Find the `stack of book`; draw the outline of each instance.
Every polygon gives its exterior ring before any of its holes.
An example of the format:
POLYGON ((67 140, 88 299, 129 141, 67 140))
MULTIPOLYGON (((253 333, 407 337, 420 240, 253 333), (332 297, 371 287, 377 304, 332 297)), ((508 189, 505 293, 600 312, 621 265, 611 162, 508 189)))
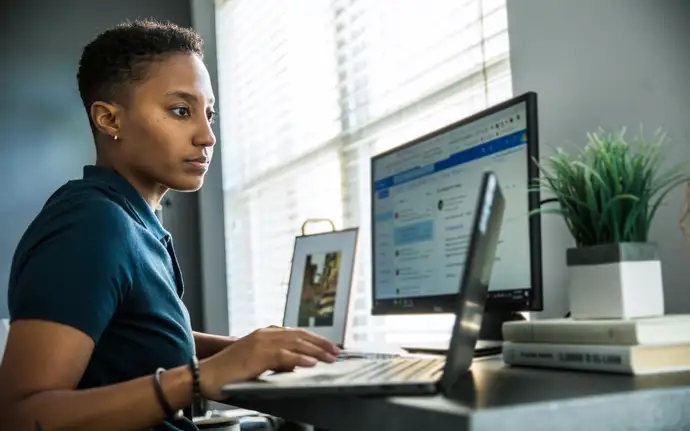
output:
POLYGON ((567 318, 507 322, 503 324, 503 359, 506 364, 520 366, 597 371, 639 375, 690 370, 690 315, 665 315, 665 316, 624 320, 583 320, 567 318))

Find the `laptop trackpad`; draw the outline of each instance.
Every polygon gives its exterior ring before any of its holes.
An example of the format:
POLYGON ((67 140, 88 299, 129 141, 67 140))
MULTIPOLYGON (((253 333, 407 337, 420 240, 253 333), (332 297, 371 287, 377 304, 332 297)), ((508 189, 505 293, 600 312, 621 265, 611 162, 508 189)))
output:
POLYGON ((323 379, 327 380, 351 373, 365 365, 372 362, 368 360, 351 359, 353 360, 338 362, 330 364, 322 362, 317 363, 314 367, 299 367, 290 372, 268 373, 260 377, 259 380, 272 383, 286 383, 298 381, 302 381, 306 379, 315 380, 319 380, 323 379))

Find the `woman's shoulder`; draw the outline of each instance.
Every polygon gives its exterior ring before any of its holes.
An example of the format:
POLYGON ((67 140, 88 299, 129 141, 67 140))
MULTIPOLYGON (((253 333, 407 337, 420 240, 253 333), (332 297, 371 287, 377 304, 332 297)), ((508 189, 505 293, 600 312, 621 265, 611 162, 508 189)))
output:
POLYGON ((125 205, 117 200, 117 196, 110 193, 101 186, 89 184, 81 181, 74 181, 64 185, 51 195, 35 218, 31 222, 20 241, 18 251, 31 249, 39 244, 56 241, 62 243, 74 241, 82 244, 94 241, 109 243, 126 241, 135 227, 125 205))
POLYGON ((44 289, 53 281, 61 286, 82 280, 84 285, 103 276, 106 279, 120 277, 122 266, 130 260, 128 252, 133 227, 126 212, 119 203, 100 191, 84 185, 68 183, 55 192, 28 226, 15 249, 10 272, 9 295, 18 300, 18 285, 32 285, 37 289, 44 289))
POLYGON ((117 192, 106 184, 85 179, 81 179, 68 182, 56 190, 47 200, 39 215, 59 216, 65 213, 75 214, 86 213, 93 213, 92 216, 121 219, 127 220, 126 201, 117 192))

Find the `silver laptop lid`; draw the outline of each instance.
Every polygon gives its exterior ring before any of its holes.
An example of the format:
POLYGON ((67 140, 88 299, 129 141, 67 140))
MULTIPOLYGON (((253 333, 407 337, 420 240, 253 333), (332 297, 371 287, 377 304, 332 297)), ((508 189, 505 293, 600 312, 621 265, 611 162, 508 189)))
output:
POLYGON ((449 389, 463 375, 467 373, 472 361, 484 314, 484 309, 492 270, 499 238, 505 207, 505 200, 496 176, 493 172, 485 172, 482 178, 481 187, 474 218, 472 231, 460 285, 456 315, 441 383, 442 389, 449 389))

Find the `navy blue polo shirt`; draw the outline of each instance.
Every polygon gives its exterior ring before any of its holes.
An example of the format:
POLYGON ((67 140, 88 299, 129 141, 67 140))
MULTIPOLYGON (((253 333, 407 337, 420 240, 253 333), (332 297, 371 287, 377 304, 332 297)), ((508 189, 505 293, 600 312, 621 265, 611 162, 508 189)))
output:
MULTIPOLYGON (((104 167, 85 166, 83 179, 67 182, 52 195, 24 234, 15 252, 10 275, 8 299, 11 320, 38 319, 68 325, 81 331, 93 339, 95 346, 91 359, 79 384, 79 388, 99 387, 153 374, 158 367, 171 368, 187 364, 194 352, 193 336, 188 313, 182 301, 183 280, 175 255, 171 238, 145 200, 122 176, 104 167)), ((163 424, 155 430, 196 430, 188 420, 163 424)))

